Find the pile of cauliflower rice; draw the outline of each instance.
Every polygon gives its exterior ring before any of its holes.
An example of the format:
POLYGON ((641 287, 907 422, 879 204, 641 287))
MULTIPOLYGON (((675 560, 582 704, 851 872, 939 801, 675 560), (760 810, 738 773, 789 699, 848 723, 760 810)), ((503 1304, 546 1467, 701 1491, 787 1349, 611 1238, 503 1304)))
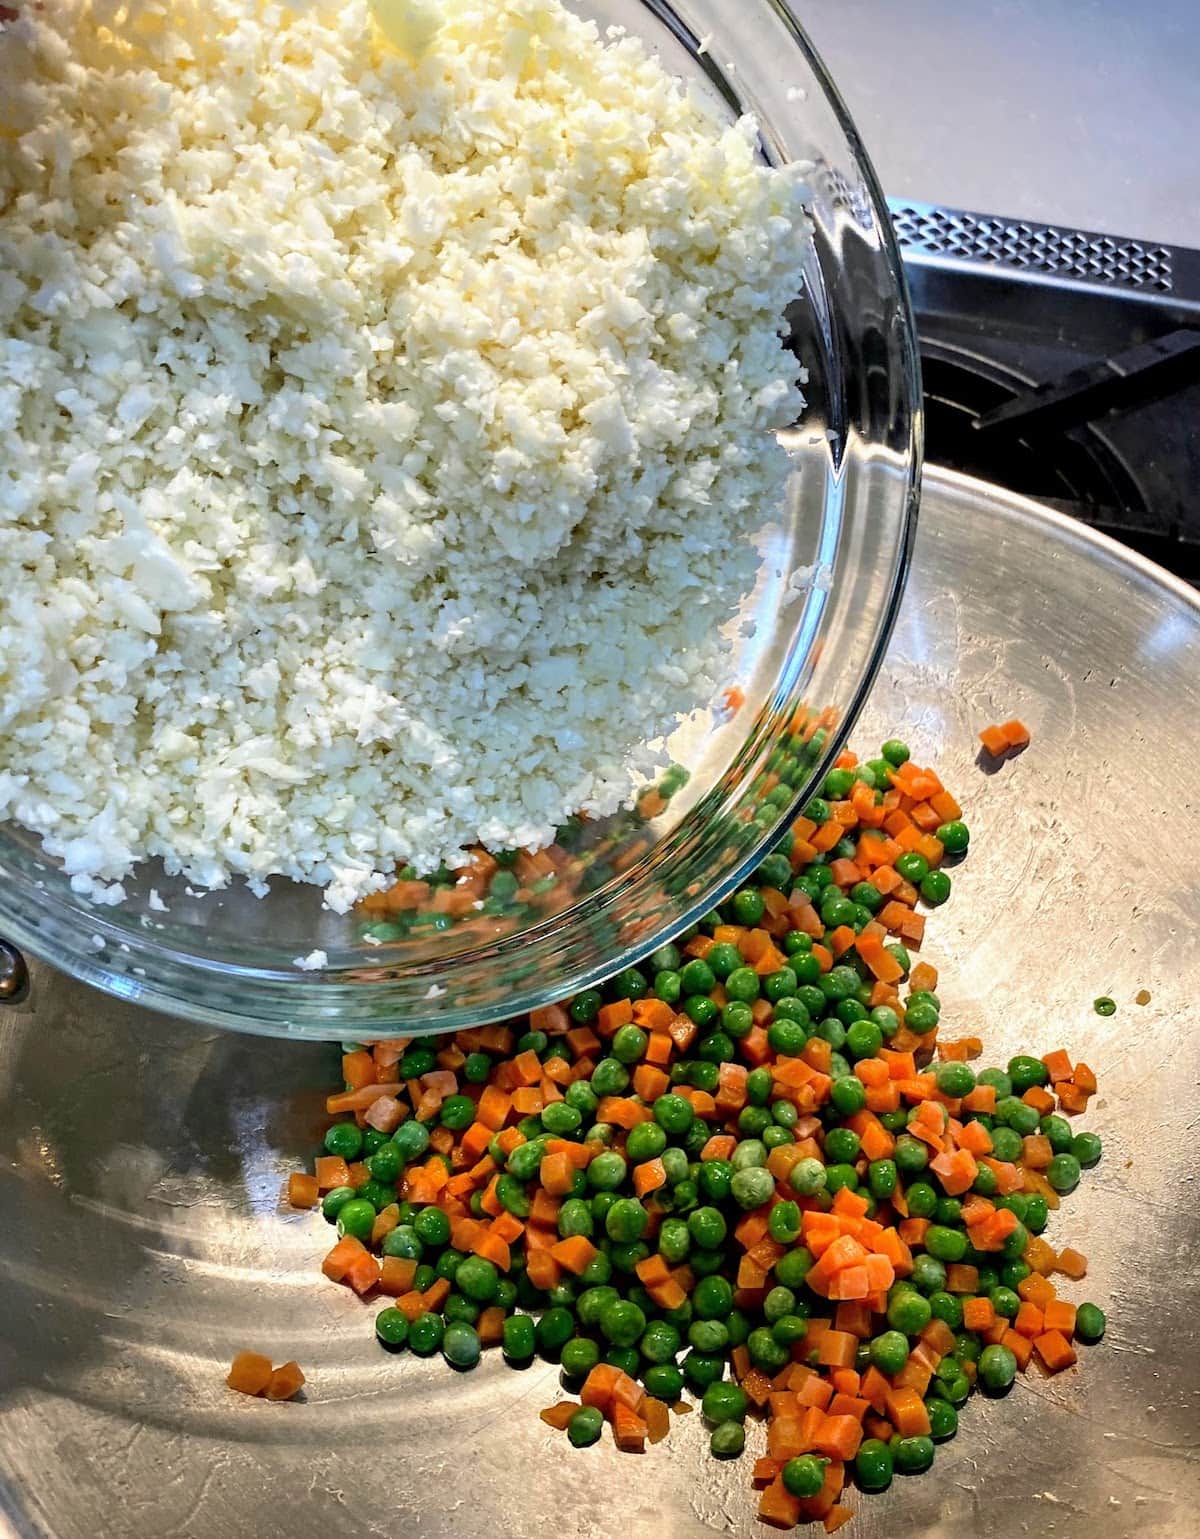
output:
POLYGON ((204 888, 242 877, 261 893, 273 874, 322 885, 339 912, 407 865, 461 864, 465 847, 541 847, 570 813, 615 811, 659 760, 662 736, 723 682, 723 631, 757 576, 753 534, 779 510, 790 465, 772 432, 798 415, 797 362, 780 344, 783 310, 797 294, 805 228, 799 176, 760 163, 754 123, 717 126, 633 37, 599 34, 555 0, 446 0, 443 23, 419 62, 391 49, 362 0, 318 0, 299 10, 245 0, 110 5, 101 0, 5 0, 0 30, 0 815, 35 831, 88 898, 119 903, 134 865, 152 857, 204 888))

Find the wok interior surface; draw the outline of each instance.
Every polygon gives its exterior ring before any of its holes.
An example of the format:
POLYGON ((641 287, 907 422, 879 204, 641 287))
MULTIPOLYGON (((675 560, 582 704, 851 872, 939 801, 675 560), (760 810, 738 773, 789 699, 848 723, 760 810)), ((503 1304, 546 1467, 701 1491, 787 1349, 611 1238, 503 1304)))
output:
MULTIPOLYGON (((472 1375, 377 1347, 369 1308, 318 1274, 329 1226, 280 1204, 282 1179, 312 1156, 337 1049, 221 1035, 137 1011, 35 964, 29 999, 0 1013, 0 1534, 65 1539, 368 1536, 673 1539, 758 1533, 749 1481, 756 1432, 742 1461, 713 1461, 699 1414, 676 1420, 670 1438, 637 1461, 604 1444, 578 1454, 536 1417, 559 1393, 552 1365, 514 1373, 492 1352, 472 1375), (309 1378, 304 1403, 273 1405, 232 1395, 222 1382, 231 1356, 242 1347, 299 1360, 309 1378)), ((950 903, 933 918, 925 954, 940 967, 945 1036, 982 1035, 987 1063, 1062 1046, 1097 1070, 1101 1090, 1081 1123, 1103 1135, 1105 1158, 1052 1218, 1046 1237, 1090 1256, 1089 1278, 1070 1292, 1108 1310, 1109 1336, 1053 1380, 1031 1371, 1002 1403, 971 1399, 957 1439, 939 1449, 934 1478, 897 1480, 887 1496, 857 1498, 856 1535, 1053 1535, 1055 1539, 1184 1539, 1200 1500, 1196 1109, 1200 1048, 1193 1002, 1200 966, 1200 735, 1200 603, 1166 575, 1054 514, 942 471, 927 473, 914 575, 888 660, 852 741, 869 746, 899 732, 960 797, 974 837, 950 903), (989 775, 976 758, 978 728, 1015 714, 1033 729, 1033 746, 989 775), (1105 993, 1119 1006, 1106 1020, 1091 1005, 1105 993)))

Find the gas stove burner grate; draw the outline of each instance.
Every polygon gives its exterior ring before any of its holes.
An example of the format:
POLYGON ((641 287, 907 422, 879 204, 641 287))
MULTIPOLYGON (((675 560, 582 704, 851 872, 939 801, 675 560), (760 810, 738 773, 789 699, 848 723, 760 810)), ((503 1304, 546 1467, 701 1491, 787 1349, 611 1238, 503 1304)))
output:
POLYGON ((953 258, 1072 280, 1168 294, 1174 289, 1173 257, 1170 248, 1137 240, 960 211, 932 205, 892 201, 890 214, 903 253, 938 258, 953 258))

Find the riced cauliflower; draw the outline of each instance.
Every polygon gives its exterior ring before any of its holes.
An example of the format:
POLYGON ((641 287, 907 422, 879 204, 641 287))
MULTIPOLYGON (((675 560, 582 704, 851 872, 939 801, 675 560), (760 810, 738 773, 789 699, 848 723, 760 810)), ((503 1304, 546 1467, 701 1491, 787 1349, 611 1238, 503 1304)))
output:
POLYGON ((9 0, 0 28, 0 814, 36 831, 85 896, 115 903, 134 864, 154 857, 202 888, 280 876, 321 884, 340 911, 402 866, 458 865, 468 845, 541 847, 570 812, 613 812, 656 761, 652 745, 718 687, 728 623, 756 576, 752 535, 779 509, 790 464, 772 434, 800 411, 796 360, 780 345, 783 309, 796 296, 806 228, 799 175, 761 164, 753 122, 717 126, 631 37, 603 37, 555 0, 454 0, 417 63, 388 46, 361 0, 318 0, 299 10, 253 0, 111 4, 105 0, 9 0))

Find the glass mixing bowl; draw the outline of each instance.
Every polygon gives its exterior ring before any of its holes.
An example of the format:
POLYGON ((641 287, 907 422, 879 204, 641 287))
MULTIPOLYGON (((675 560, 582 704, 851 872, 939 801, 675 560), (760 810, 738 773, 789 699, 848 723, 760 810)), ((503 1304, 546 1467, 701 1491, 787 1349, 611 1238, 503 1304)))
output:
POLYGON ((796 464, 786 508, 763 508, 761 530, 744 530, 763 553, 759 585, 746 603, 730 677, 742 699, 685 724, 670 744, 674 759, 689 773, 646 795, 637 811, 600 823, 571 825, 549 862, 523 861, 503 884, 510 897, 454 918, 451 886, 419 895, 425 914, 399 907, 343 917, 323 910, 319 890, 278 880, 262 901, 240 888, 203 895, 147 866, 116 909, 81 902, 34 836, 9 825, 0 836, 0 935, 117 996, 198 1021, 266 1034, 338 1039, 448 1030, 529 1010, 602 979, 683 931, 737 887, 797 814, 838 751, 872 683, 897 611, 914 531, 920 460, 920 385, 913 327, 900 261, 874 174, 843 105, 788 5, 773 0, 593 0, 574 9, 637 34, 726 121, 753 112, 760 126, 762 156, 770 163, 809 162, 811 236, 806 245, 803 289, 789 313, 792 345, 807 371, 807 413, 786 436, 796 464))

